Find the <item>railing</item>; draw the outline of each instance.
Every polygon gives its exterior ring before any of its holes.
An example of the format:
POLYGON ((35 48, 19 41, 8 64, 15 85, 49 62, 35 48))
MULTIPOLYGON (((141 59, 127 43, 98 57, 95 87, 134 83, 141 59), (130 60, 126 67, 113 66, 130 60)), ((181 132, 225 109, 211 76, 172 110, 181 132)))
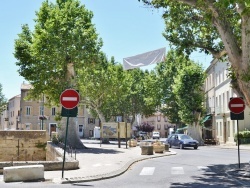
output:
MULTIPOLYGON (((66 147, 66 152, 67 152, 69 156, 70 154, 72 158, 73 153, 74 151, 75 157, 75 161, 76 159, 76 154, 77 150, 76 149, 71 147, 68 145, 66 147)), ((64 149, 64 143, 60 142, 57 144, 61 149, 65 150, 64 149)))

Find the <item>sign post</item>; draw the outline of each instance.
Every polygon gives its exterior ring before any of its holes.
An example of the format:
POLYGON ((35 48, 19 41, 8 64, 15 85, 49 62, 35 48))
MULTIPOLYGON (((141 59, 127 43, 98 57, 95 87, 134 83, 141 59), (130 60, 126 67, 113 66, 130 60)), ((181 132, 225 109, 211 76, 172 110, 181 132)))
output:
POLYGON ((66 115, 67 119, 66 128, 66 133, 64 147, 63 165, 62 168, 62 178, 64 178, 64 169, 65 159, 66 147, 67 143, 68 127, 69 117, 73 117, 71 111, 76 111, 73 109, 75 109, 79 102, 80 98, 79 94, 76 90, 72 89, 66 89, 61 93, 60 100, 61 105, 66 109, 66 115))
POLYGON ((237 137, 238 153, 238 163, 240 169, 240 152, 239 147, 240 143, 239 138, 239 129, 238 120, 244 120, 244 116, 245 104, 244 100, 240 97, 235 97, 237 98, 230 98, 230 100, 228 104, 228 106, 231 112, 230 111, 230 116, 231 120, 237 120, 237 137))

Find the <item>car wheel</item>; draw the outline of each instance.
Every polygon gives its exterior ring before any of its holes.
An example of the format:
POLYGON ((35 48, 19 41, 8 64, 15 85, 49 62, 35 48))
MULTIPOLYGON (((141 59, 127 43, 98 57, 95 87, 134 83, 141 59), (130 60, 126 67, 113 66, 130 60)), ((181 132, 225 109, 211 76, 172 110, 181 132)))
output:
POLYGON ((194 149, 197 149, 198 147, 199 146, 194 146, 194 149))
POLYGON ((180 146, 180 149, 184 149, 184 148, 183 144, 178 145, 180 146))

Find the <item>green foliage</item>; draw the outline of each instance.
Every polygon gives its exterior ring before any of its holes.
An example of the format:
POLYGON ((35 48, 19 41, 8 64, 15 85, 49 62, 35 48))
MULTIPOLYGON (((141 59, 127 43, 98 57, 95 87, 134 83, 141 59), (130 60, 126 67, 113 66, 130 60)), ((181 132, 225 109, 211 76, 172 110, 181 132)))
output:
POLYGON ((157 75, 157 81, 161 89, 159 93, 160 95, 162 106, 160 109, 169 120, 172 123, 180 124, 182 122, 188 124, 188 123, 197 122, 198 120, 194 114, 202 111, 202 103, 204 99, 204 94, 202 88, 204 82, 205 76, 203 70, 201 66, 189 60, 185 55, 172 50, 167 53, 165 61, 157 65, 156 69, 157 75))
POLYGON ((178 74, 174 81, 175 83, 174 87, 173 88, 173 93, 176 95, 177 103, 179 106, 180 110, 178 114, 180 115, 182 122, 189 124, 193 123, 198 121, 198 117, 196 116, 197 112, 200 113, 202 112, 202 106, 204 99, 205 94, 202 87, 204 82, 205 77, 204 72, 201 66, 194 63, 190 62, 190 65, 178 71, 178 74))
POLYGON ((249 83, 250 81, 250 68, 249 64, 250 58, 248 55, 249 51, 250 26, 249 22, 250 14, 249 0, 215 0, 217 1, 201 0, 194 1, 186 0, 137 0, 143 2, 147 5, 157 8, 161 8, 164 12, 163 17, 166 26, 163 35, 175 49, 179 53, 184 53, 189 56, 192 52, 197 51, 203 52, 207 54, 211 54, 213 57, 223 61, 228 60, 232 66, 232 70, 229 76, 233 81, 232 87, 244 97, 249 105, 250 101, 249 83))
POLYGON ((2 92, 2 84, 0 84, 0 113, 5 110, 6 110, 7 106, 7 100, 2 92))
POLYGON ((47 96, 47 101, 56 103, 57 105, 59 102, 58 98, 63 90, 70 87, 77 87, 78 84, 77 79, 78 70, 87 65, 97 63, 96 57, 102 45, 102 41, 99 39, 94 26, 91 22, 93 16, 92 12, 87 10, 84 5, 80 5, 79 0, 59 1, 59 0, 54 3, 47 1, 43 2, 40 10, 36 12, 35 24, 34 31, 31 31, 27 25, 22 25, 22 32, 20 33, 15 41, 15 50, 14 55, 17 60, 16 64, 19 68, 17 72, 32 84, 33 88, 31 94, 32 98, 39 98, 42 92, 47 96), (76 75, 69 78, 67 70, 69 65, 73 66, 76 75), (71 84, 75 82, 75 86, 71 84))
MULTIPOLYGON (((239 138, 242 138, 240 139, 245 138, 250 138, 250 131, 249 130, 245 130, 243 131, 239 131, 239 138)), ((235 140, 237 140, 238 136, 238 135, 236 132, 234 136, 235 140)))
POLYGON ((37 142, 39 143, 35 143, 35 147, 40 148, 42 148, 44 151, 47 145, 46 141, 45 143, 37 142))
POLYGON ((212 3, 208 1, 203 1, 191 2, 187 0, 166 0, 168 1, 156 0, 151 1, 145 0, 141 0, 146 4, 154 6, 156 8, 164 8, 165 11, 163 15, 165 22, 166 27, 165 28, 164 37, 175 46, 178 52, 185 52, 188 56, 194 51, 199 50, 207 54, 209 53, 215 55, 219 53, 224 49, 224 45, 221 39, 221 36, 218 30, 215 26, 216 22, 215 21, 215 14, 216 16, 217 22, 222 22, 222 24, 228 25, 230 30, 234 35, 239 45, 241 40, 240 19, 240 15, 236 11, 236 3, 242 3, 242 0, 236 1, 230 1, 224 0, 216 1, 212 3))
POLYGON ((154 130, 154 126, 149 124, 148 122, 144 122, 140 125, 136 126, 137 131, 141 131, 146 132, 148 133, 153 131, 154 130))

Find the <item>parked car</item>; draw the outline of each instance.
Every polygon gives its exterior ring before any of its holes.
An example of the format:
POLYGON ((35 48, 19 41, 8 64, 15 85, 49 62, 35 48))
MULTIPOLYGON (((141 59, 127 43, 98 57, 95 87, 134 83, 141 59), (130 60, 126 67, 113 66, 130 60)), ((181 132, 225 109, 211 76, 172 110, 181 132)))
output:
POLYGON ((152 138, 155 139, 160 139, 160 133, 159 132, 155 132, 155 130, 152 134, 152 138))
POLYGON ((142 131, 139 131, 138 133, 138 137, 142 139, 142 140, 147 139, 147 133, 142 131))
POLYGON ((171 138, 167 138, 166 143, 168 143, 170 148, 173 146, 175 147, 179 147, 180 149, 184 149, 186 147, 194 147, 192 148, 197 149, 198 147, 199 142, 196 140, 195 140, 191 137, 185 134, 173 134, 169 137, 171 138))

